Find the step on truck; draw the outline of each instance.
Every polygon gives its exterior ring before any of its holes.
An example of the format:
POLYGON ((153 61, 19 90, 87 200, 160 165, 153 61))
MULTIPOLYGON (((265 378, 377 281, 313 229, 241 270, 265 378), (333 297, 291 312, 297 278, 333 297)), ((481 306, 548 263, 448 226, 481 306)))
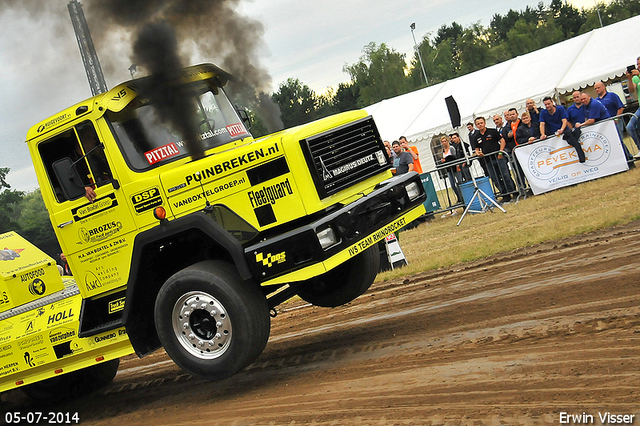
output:
POLYGON ((0 391, 21 387, 31 396, 44 398, 78 391, 79 383, 100 385, 114 378, 118 358, 133 353, 143 357, 163 347, 175 363, 192 375, 211 380, 227 378, 254 361, 265 348, 276 306, 296 295, 314 306, 335 307, 350 302, 370 288, 379 268, 378 242, 424 214, 425 192, 417 173, 392 176, 390 161, 372 118, 363 111, 346 112, 256 139, 252 138, 247 112, 234 107, 223 87, 232 77, 212 64, 184 68, 180 78, 172 83, 193 107, 192 121, 205 154, 191 157, 182 135, 166 121, 146 91, 150 77, 133 80, 71 107, 31 127, 27 142, 50 220, 74 277, 58 277, 53 261, 17 235, 5 233, 0 268, 4 278, 0 304, 0 391))

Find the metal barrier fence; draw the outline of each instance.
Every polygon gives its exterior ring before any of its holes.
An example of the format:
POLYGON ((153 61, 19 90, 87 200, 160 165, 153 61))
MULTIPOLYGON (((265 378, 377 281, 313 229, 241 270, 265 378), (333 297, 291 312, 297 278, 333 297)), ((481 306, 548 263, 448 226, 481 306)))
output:
POLYGON ((430 175, 438 201, 439 209, 427 211, 432 214, 437 214, 450 211, 466 205, 463 192, 460 188, 461 184, 472 181, 471 174, 477 179, 488 176, 493 194, 497 197, 503 197, 503 202, 526 194, 521 179, 512 171, 519 167, 505 151, 499 151, 480 157, 476 155, 469 157, 470 165, 463 159, 452 161, 425 172, 430 175))
MULTIPOLYGON (((463 194, 460 190, 460 184, 471 181, 471 172, 475 178, 488 177, 491 184, 492 191, 496 198, 502 197, 502 201, 516 200, 516 202, 532 194, 529 184, 515 156, 503 151, 499 151, 480 157, 476 155, 469 157, 470 165, 465 169, 466 160, 462 159, 445 163, 425 172, 430 175, 435 191, 438 208, 427 209, 428 213, 436 215, 445 212, 450 212, 465 205, 463 194)), ((631 164, 640 159, 640 147, 637 147, 631 137, 624 138, 624 123, 624 117, 631 117, 635 114, 626 113, 600 121, 618 120, 617 126, 627 161, 631 164), (638 158, 633 157, 638 154, 638 158)), ((540 138, 527 144, 541 142, 540 138)), ((591 126, 584 126, 585 130, 591 126)))

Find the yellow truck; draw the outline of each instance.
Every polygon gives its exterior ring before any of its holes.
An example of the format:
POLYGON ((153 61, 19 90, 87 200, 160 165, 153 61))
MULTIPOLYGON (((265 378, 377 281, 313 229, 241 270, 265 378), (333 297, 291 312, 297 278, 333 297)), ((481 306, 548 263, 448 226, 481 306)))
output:
POLYGON ((193 109, 191 121, 205 154, 190 157, 184 136, 167 121, 148 93, 150 77, 132 80, 67 109, 31 127, 27 142, 51 222, 74 277, 58 277, 54 261, 12 232, 0 237, 6 252, 0 259, 0 270, 4 279, 0 303, 0 391, 21 387, 32 396, 43 398, 108 382, 115 376, 118 358, 135 352, 140 358, 162 347, 181 368, 196 376, 212 380, 229 377, 255 360, 266 346, 276 306, 296 295, 314 305, 332 307, 346 304, 366 291, 376 276, 380 261, 378 242, 424 214, 425 193, 418 174, 392 175, 390 161, 372 118, 362 111, 346 112, 256 139, 251 136, 248 115, 232 105, 223 88, 232 77, 211 63, 185 68, 173 84, 193 109))

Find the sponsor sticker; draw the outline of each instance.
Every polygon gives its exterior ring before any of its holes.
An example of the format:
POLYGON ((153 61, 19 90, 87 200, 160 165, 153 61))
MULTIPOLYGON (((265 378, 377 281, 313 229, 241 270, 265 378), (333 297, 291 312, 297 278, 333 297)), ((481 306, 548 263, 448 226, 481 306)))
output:
POLYGON ((119 335, 115 332, 111 332, 111 333, 105 335, 94 337, 93 339, 95 343, 100 343, 102 342, 111 340, 116 338, 119 335))
POLYGON ((193 193, 179 200, 172 201, 172 206, 177 209, 188 206, 195 202, 205 203, 209 197, 218 198, 223 193, 233 190, 240 190, 247 185, 247 177, 243 177, 238 179, 236 178, 225 181, 219 181, 209 185, 201 192, 193 193))
POLYGON ((49 339, 52 344, 61 342, 76 336, 76 330, 70 329, 54 329, 49 334, 49 339))
POLYGON ((388 235, 394 232, 403 227, 407 224, 406 218, 403 217, 393 222, 379 230, 373 234, 356 243, 350 247, 348 249, 349 256, 352 257, 362 252, 373 245, 382 240, 388 235))
POLYGON ((168 144, 154 149, 150 151, 145 152, 145 157, 150 165, 155 164, 163 160, 180 154, 179 150, 176 144, 172 142, 168 144))
POLYGON ((131 198, 133 206, 136 212, 137 213, 141 213, 152 209, 162 204, 162 198, 160 194, 160 190, 156 187, 154 187, 138 193, 133 195, 131 198))
POLYGON ((46 291, 46 286, 45 282, 41 279, 37 278, 29 284, 29 291, 32 295, 37 296, 42 296, 46 291))
POLYGON ((36 278, 45 275, 45 272, 43 268, 40 268, 33 271, 28 272, 24 274, 20 275, 21 282, 26 282, 28 281, 36 278))
POLYGON ((75 319, 75 313, 73 312, 73 308, 69 308, 55 313, 50 315, 47 320, 47 326, 53 326, 70 322, 75 319))
POLYGON ((13 260, 20 257, 20 252, 21 252, 25 249, 10 249, 6 247, 2 250, 0 250, 0 260, 4 261, 13 260))
POLYGON ((240 123, 230 125, 226 126, 226 128, 228 131, 231 137, 234 137, 243 134, 247 133, 245 127, 240 123))
POLYGON ((79 235, 80 243, 92 243, 100 241, 108 238, 114 235, 122 230, 123 226, 121 222, 112 221, 93 228, 82 228, 78 231, 79 235))
POLYGON ((285 251, 276 254, 266 253, 268 254, 260 253, 256 254, 256 263, 262 263, 263 266, 270 268, 275 264, 280 264, 286 262, 286 252, 285 251))
MULTIPOLYGON (((205 184, 207 181, 219 178, 221 174, 226 174, 244 166, 247 166, 262 159, 273 157, 281 154, 278 142, 268 147, 258 148, 237 156, 213 165, 207 168, 184 177, 186 186, 205 184)), ((169 188, 168 193, 184 187, 180 185, 175 187, 169 188)))
POLYGON ((76 222, 86 218, 90 217, 114 207, 118 205, 115 194, 112 193, 104 197, 97 199, 92 203, 89 203, 77 208, 71 210, 73 217, 76 222))
POLYGON ((39 126, 37 130, 38 133, 41 133, 47 129, 62 123, 63 122, 72 117, 72 115, 68 113, 65 113, 61 115, 56 117, 55 117, 39 126))
POLYGON ((110 301, 108 305, 108 313, 111 314, 118 312, 123 310, 125 305, 125 297, 123 297, 112 301, 110 301))
POLYGON ((293 194, 293 190, 288 178, 283 181, 272 185, 262 187, 262 188, 255 191, 249 191, 247 194, 253 208, 256 208, 266 204, 276 204, 276 201, 293 194))

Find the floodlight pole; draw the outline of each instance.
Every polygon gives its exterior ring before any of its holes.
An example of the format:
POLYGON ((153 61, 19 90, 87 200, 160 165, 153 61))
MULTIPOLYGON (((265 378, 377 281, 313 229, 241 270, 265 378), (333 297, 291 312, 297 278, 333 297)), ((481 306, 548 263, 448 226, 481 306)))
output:
POLYGON ((105 79, 98 57, 96 50, 93 43, 89 28, 82 9, 82 5, 76 0, 71 0, 68 5, 68 9, 80 51, 81 56, 92 94, 93 96, 109 91, 105 79))
POLYGON ((414 32, 415 28, 415 23, 412 23, 410 26, 411 31, 414 42, 414 48, 416 51, 418 55, 426 85, 428 85, 428 81, 426 73, 419 48, 416 41, 414 32))
POLYGON ((595 2, 594 0, 596 7, 597 13, 599 20, 601 29, 602 27, 603 29, 603 22, 601 18, 601 17, 597 0, 595 2))

